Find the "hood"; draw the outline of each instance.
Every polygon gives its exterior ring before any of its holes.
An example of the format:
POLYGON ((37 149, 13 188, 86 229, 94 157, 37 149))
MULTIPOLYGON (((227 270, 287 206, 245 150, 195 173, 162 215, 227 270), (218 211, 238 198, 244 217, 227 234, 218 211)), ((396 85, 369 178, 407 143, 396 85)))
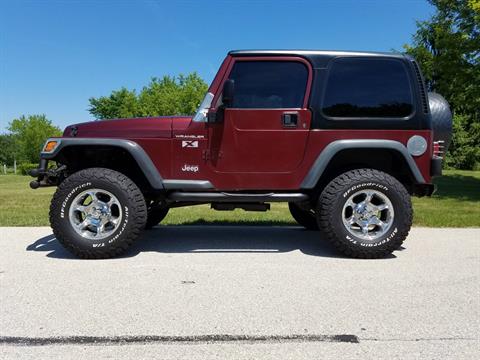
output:
POLYGON ((168 138, 172 137, 172 129, 184 128, 188 127, 192 117, 180 116, 181 117, 164 116, 160 117, 150 117, 93 121, 71 125, 68 126, 64 131, 63 137, 79 137, 83 138, 87 137, 100 138, 121 138, 125 139, 144 138, 168 138))

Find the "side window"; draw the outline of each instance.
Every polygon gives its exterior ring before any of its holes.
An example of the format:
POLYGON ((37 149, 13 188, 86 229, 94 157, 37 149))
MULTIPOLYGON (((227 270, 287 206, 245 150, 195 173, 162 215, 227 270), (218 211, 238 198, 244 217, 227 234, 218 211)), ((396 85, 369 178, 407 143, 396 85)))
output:
POLYGON ((394 59, 375 59, 342 58, 335 60, 329 72, 322 110, 325 115, 331 117, 371 117, 375 118, 390 117, 401 118, 410 115, 413 110, 412 93, 406 69, 402 62, 394 59))
POLYGON ((229 78, 235 81, 235 94, 232 107, 237 108, 302 108, 308 79, 308 70, 306 66, 300 62, 290 61, 237 61, 234 65, 229 78))

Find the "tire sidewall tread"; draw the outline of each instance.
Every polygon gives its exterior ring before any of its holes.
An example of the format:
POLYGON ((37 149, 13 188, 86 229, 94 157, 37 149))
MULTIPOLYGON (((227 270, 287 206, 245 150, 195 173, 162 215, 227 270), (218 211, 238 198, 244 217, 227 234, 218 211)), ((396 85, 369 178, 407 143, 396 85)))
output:
POLYGON ((49 216, 54 235, 61 244, 78 257, 85 258, 108 258, 117 256, 125 251, 140 235, 145 226, 147 210, 145 200, 142 193, 133 181, 119 172, 104 168, 88 168, 77 172, 71 175, 60 184, 53 197, 51 204, 49 216), (80 193, 91 188, 97 188, 109 191, 116 196, 122 207, 123 215, 121 224, 113 234, 106 238, 98 240, 85 239, 75 232, 70 223, 68 211, 73 199, 80 193))
POLYGON ((371 169, 359 169, 349 171, 332 180, 321 193, 317 206, 317 219, 319 226, 324 232, 329 240, 339 251, 348 256, 359 258, 378 258, 387 256, 400 247, 407 236, 411 227, 413 214, 410 196, 405 188, 398 180, 386 173, 371 169), (363 189, 373 189, 381 192, 389 198, 394 208, 394 219, 389 231, 375 242, 369 242, 354 236, 346 230, 342 220, 343 212, 343 206, 351 194, 363 189))

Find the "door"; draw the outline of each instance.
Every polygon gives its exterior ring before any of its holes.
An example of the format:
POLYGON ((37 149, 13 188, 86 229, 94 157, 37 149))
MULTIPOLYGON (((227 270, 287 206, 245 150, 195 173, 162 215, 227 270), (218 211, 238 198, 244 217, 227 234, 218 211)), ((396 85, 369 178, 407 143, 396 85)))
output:
POLYGON ((223 109, 221 104, 219 108, 224 114, 222 123, 212 126, 210 136, 210 165, 214 171, 222 173, 243 174, 293 173, 302 162, 310 126, 311 114, 306 105, 312 77, 310 64, 303 59, 293 57, 277 58, 243 58, 235 59, 227 78, 234 81, 234 88, 231 106, 223 109))

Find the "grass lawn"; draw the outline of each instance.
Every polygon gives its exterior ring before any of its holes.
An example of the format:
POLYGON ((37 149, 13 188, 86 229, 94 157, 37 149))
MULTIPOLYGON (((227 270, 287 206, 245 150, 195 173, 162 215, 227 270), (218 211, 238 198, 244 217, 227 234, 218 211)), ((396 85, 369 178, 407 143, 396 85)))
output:
MULTIPOLYGON (((480 227, 480 171, 445 171, 444 176, 436 180, 438 187, 437 193, 432 198, 413 198, 415 212, 414 225, 433 227, 480 227)), ((35 190, 31 190, 28 185, 31 178, 26 176, 8 175, 0 175, 0 226, 48 226, 48 214, 49 204, 55 188, 43 188, 35 190)), ((295 224, 289 213, 287 204, 281 204, 272 204, 272 209, 266 213, 258 212, 246 212, 242 210, 228 211, 224 212, 212 210, 206 205, 172 209, 162 224, 225 224, 280 225, 295 224)))

